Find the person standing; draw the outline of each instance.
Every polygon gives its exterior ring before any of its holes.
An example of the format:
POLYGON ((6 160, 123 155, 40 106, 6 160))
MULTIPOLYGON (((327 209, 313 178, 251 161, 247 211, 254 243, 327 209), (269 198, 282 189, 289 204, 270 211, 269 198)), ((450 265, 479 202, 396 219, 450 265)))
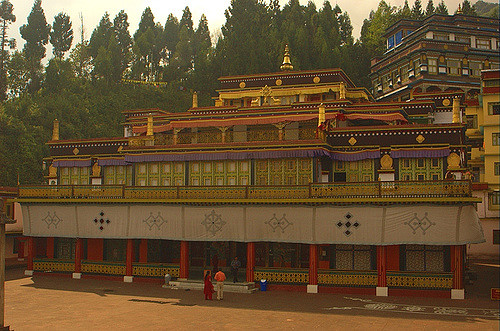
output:
POLYGON ((238 274, 238 270, 241 266, 241 262, 239 261, 237 256, 232 260, 231 265, 231 266, 233 277, 233 283, 234 283, 238 282, 238 278, 237 280, 238 274))
POLYGON ((223 274, 222 269, 218 269, 220 270, 215 274, 216 286, 217 296, 217 300, 222 300, 223 298, 223 282, 225 281, 226 277, 224 273, 223 274))
POLYGON ((211 272, 208 270, 205 275, 204 280, 204 290, 205 300, 212 300, 212 295, 214 291, 214 288, 211 279, 211 272))

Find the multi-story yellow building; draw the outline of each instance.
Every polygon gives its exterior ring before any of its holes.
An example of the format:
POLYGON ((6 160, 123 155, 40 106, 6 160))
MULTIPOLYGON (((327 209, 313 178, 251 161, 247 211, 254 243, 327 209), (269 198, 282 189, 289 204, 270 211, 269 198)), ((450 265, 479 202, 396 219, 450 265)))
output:
POLYGON ((481 219, 487 242, 471 248, 471 254, 478 255, 494 255, 498 256, 499 232, 500 188, 500 84, 500 70, 484 70, 481 75, 481 94, 476 103, 472 102, 466 107, 467 135, 470 141, 470 148, 468 164, 473 174, 474 186, 474 195, 482 198, 483 202, 477 205, 478 214, 481 219))

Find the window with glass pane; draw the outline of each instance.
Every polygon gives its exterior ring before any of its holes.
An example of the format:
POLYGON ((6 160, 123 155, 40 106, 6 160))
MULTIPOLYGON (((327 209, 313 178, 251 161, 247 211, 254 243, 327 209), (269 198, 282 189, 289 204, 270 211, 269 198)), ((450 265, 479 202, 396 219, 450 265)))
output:
POLYGON ((436 74, 437 72, 437 59, 433 59, 429 58, 428 61, 428 72, 431 74, 436 74))
POLYGON ((481 73, 482 64, 478 61, 470 61, 469 64, 470 73, 471 75, 476 77, 480 77, 481 73))
POLYGON ((476 39, 476 48, 483 49, 490 49, 491 47, 491 43, 489 39, 476 39))
POLYGON ((476 129, 478 128, 477 121, 477 115, 466 115, 466 123, 467 129, 476 129))
POLYGON ((492 145, 495 146, 500 146, 500 133, 496 132, 498 133, 492 133, 492 145))
POLYGON ((460 65, 460 61, 458 60, 454 60, 449 59, 447 62, 448 74, 457 75, 459 74, 460 65))
POLYGON ((500 176, 500 162, 495 162, 494 165, 494 172, 495 176, 500 176))
POLYGON ((489 115, 500 115, 500 103, 496 102, 497 103, 488 103, 488 111, 489 115))

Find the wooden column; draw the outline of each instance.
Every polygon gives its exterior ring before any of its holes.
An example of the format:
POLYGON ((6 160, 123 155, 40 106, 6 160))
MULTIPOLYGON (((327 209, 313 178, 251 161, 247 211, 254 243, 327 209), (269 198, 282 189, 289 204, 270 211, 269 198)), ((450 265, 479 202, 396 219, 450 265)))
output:
POLYGON ((250 242, 248 243, 247 244, 247 256, 246 277, 246 281, 249 282, 254 282, 254 277, 255 257, 255 243, 251 242, 250 242))
POLYGON ((54 258, 54 249, 55 249, 54 245, 55 241, 54 237, 48 237, 47 240, 46 253, 47 251, 47 258, 52 259, 54 258))
POLYGON ((453 255, 452 253, 453 259, 453 289, 462 289, 464 288, 463 283, 463 253, 464 249, 463 245, 455 245, 450 248, 453 250, 453 255))
POLYGON ((132 276, 133 267, 133 263, 134 251, 133 252, 134 244, 133 239, 127 239, 126 258, 126 276, 132 276))
POLYGON ((81 238, 77 238, 75 248, 75 270, 74 272, 78 274, 81 273, 81 263, 83 247, 83 239, 81 238))
POLYGON ((27 270, 29 270, 33 271, 33 262, 35 254, 34 238, 32 237, 28 237, 27 242, 28 253, 27 270))
POLYGON ((24 261, 25 256, 25 252, 26 238, 20 239, 19 237, 18 242, 19 245, 18 250, 18 261, 24 261))
POLYGON ((318 281, 318 246, 315 244, 310 244, 309 247, 310 247, 309 256, 309 285, 317 285, 318 281))
POLYGON ((139 249, 139 262, 142 263, 147 263, 148 249, 148 244, 147 239, 141 239, 139 249))
POLYGON ((387 250, 386 246, 377 246, 377 265, 378 281, 377 286, 380 287, 387 287, 387 280, 386 276, 387 266, 387 250))
POLYGON ((180 246, 180 263, 179 278, 187 279, 189 276, 189 243, 186 241, 181 241, 180 246))

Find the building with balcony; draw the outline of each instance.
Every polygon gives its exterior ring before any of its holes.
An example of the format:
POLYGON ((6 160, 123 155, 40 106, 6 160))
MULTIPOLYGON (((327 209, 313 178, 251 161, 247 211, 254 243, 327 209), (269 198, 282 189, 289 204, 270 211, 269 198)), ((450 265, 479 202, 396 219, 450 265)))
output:
MULTIPOLYGON (((369 92, 355 86, 341 69, 294 71, 286 50, 281 72, 220 78, 221 89, 213 107, 199 107, 194 93, 192 108, 181 114, 155 109, 125 111, 124 137, 104 139, 59 140, 59 122, 54 122, 53 139, 47 143, 51 154, 43 161, 48 165, 46 185, 20 186, 19 196, 24 218, 24 233, 28 238, 28 274, 47 272, 72 274, 74 278, 109 275, 121 277, 127 282, 161 278, 167 273, 180 280, 201 279, 203 270, 228 266, 235 255, 242 261, 242 277, 251 284, 265 278, 273 289, 286 286, 310 292, 361 292, 382 295, 404 295, 410 292, 463 299, 464 263, 467 245, 485 241, 473 204, 481 200, 472 196, 470 181, 463 178, 466 164, 465 126, 460 123, 431 124, 422 119, 435 109, 435 103, 427 100, 404 102, 375 102, 369 92)), ((455 118, 459 111, 458 98, 455 102, 455 118)))
POLYGON ((477 205, 478 214, 485 232, 486 243, 472 247, 469 253, 481 257, 494 257, 498 258, 500 241, 499 226, 500 194, 500 151, 499 147, 500 127, 500 70, 486 70, 481 72, 481 93, 478 99, 469 101, 465 109, 469 150, 468 155, 468 165, 473 175, 473 195, 481 198, 482 202, 477 205))
POLYGON ((468 16, 458 13, 452 16, 437 14, 432 15, 422 21, 405 19, 399 21, 390 27, 385 34, 387 51, 380 57, 372 60, 371 75, 373 94, 377 100, 386 101, 403 101, 413 99, 423 99, 436 101, 436 112, 434 120, 440 122, 451 122, 451 104, 450 99, 457 93, 462 96, 462 103, 466 100, 475 99, 480 92, 481 70, 492 69, 499 69, 499 23, 498 19, 468 16))

